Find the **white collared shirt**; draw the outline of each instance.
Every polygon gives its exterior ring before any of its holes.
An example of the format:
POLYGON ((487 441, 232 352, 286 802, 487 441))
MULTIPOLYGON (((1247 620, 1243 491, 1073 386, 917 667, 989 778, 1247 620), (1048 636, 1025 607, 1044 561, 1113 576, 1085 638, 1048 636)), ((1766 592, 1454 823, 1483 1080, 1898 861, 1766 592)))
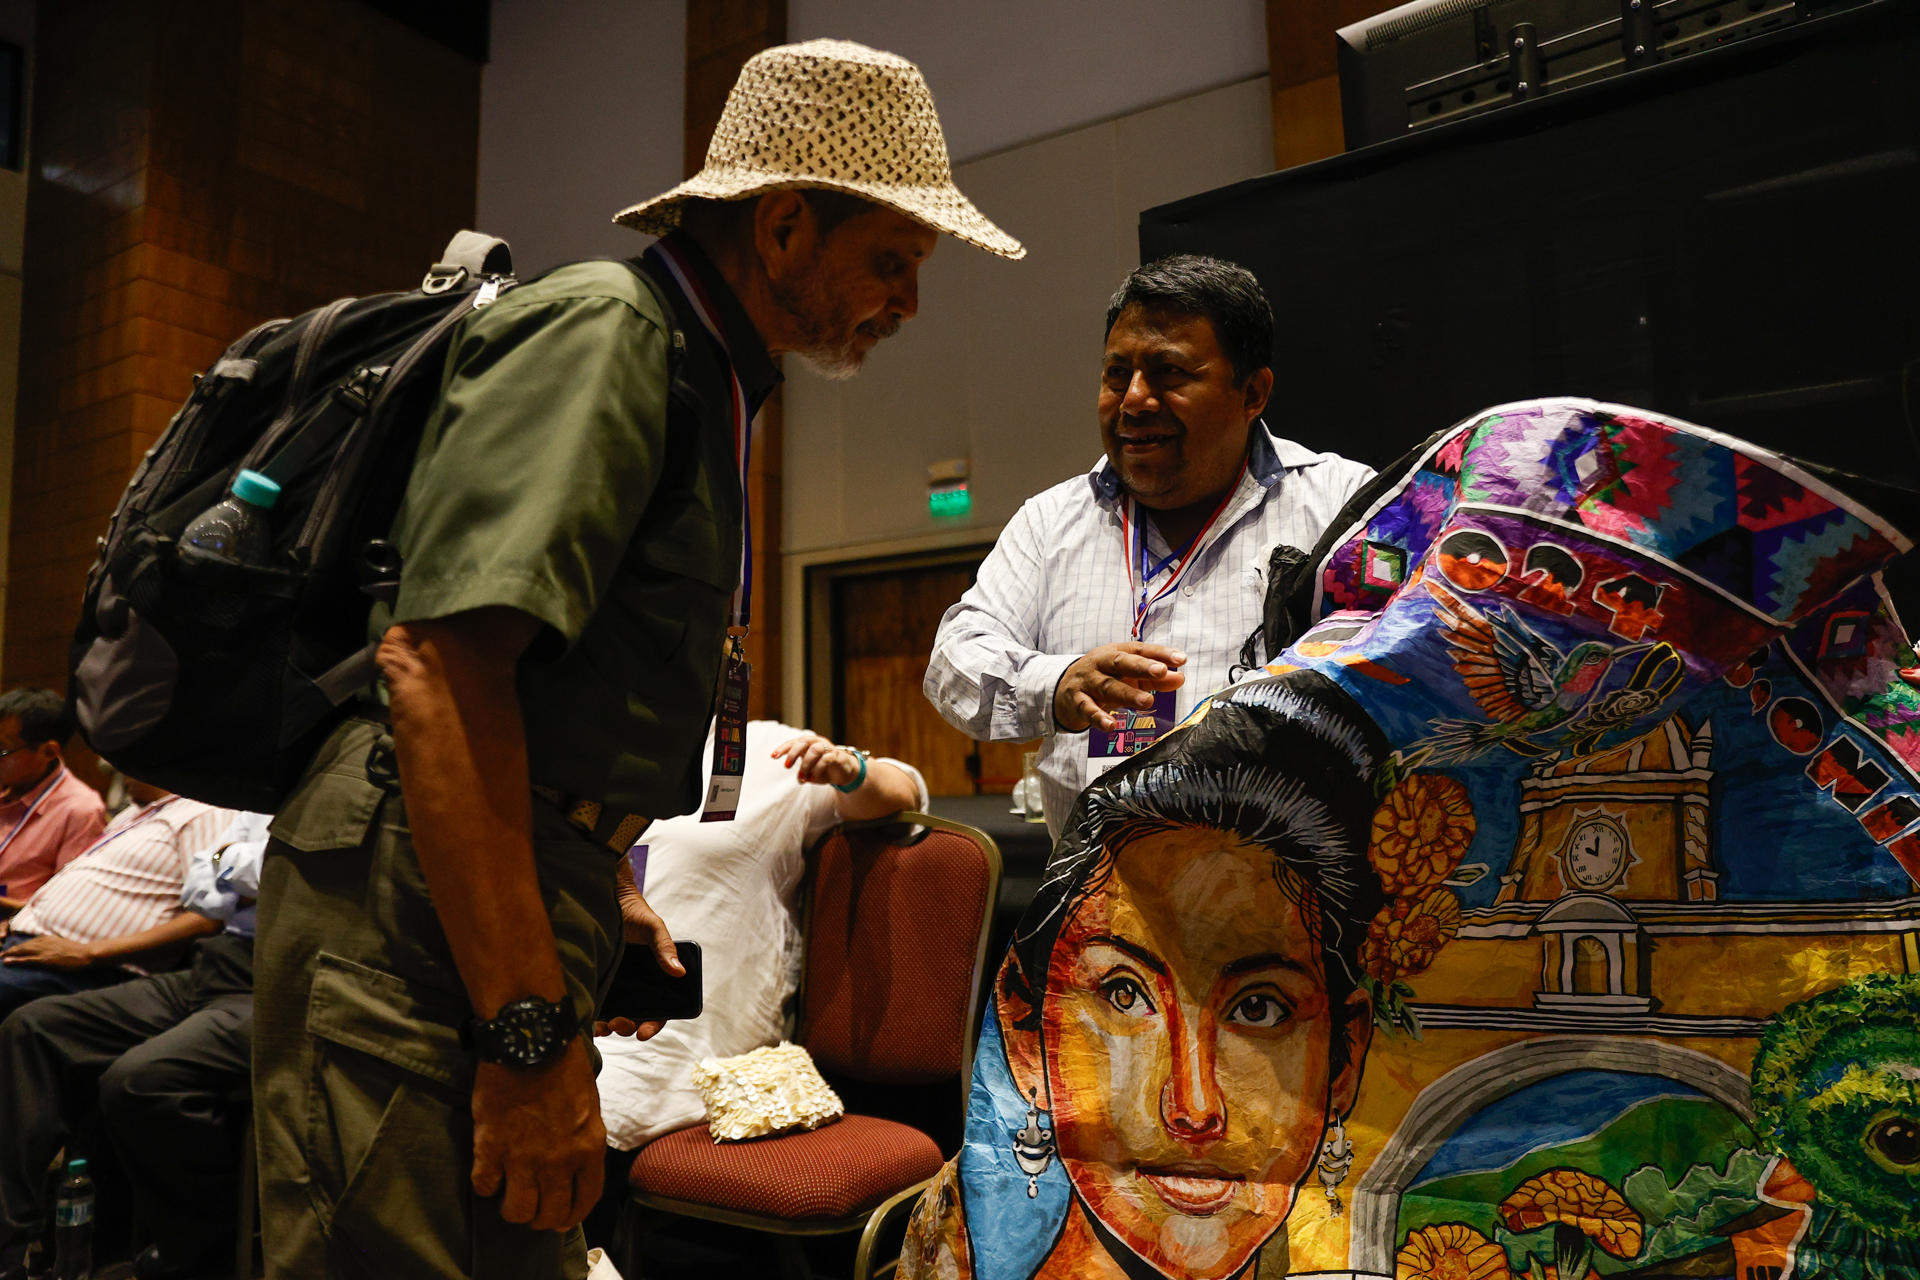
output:
MULTIPOLYGON (((1061 733, 1053 722, 1053 692, 1066 667, 1096 646, 1129 640, 1137 597, 1122 529, 1123 493, 1104 457, 1092 470, 1030 497, 1004 529, 971 587, 940 622, 923 692, 948 722, 977 740, 1024 740, 1045 736, 1040 762, 1047 826, 1056 838, 1074 797, 1109 761, 1089 762, 1087 733, 1061 733)), ((1226 682, 1248 636, 1261 623, 1269 555, 1279 543, 1310 550, 1347 499, 1374 474, 1367 466, 1274 437, 1261 422, 1252 433, 1248 463, 1225 510, 1207 533, 1176 588, 1152 605, 1139 638, 1186 652, 1185 681, 1176 694, 1176 718, 1183 718, 1197 701, 1226 682)), ((1147 548, 1157 564, 1169 551, 1150 522, 1146 522, 1147 548)))
POLYGON ((261 863, 268 842, 272 815, 239 811, 215 843, 193 851, 181 891, 181 907, 225 924, 227 932, 253 937, 255 913, 253 902, 258 898, 261 863))

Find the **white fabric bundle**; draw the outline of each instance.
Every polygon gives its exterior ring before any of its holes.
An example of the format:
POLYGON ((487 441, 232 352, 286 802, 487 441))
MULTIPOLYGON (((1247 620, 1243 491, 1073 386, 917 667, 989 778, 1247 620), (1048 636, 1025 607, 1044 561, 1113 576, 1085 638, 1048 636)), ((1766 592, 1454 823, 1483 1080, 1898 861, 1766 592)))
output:
POLYGON ((694 1069, 694 1082, 706 1105, 709 1128, 715 1142, 745 1139, 795 1129, 812 1129, 845 1113, 842 1102, 818 1072, 806 1049, 788 1042, 724 1059, 705 1058, 694 1069))

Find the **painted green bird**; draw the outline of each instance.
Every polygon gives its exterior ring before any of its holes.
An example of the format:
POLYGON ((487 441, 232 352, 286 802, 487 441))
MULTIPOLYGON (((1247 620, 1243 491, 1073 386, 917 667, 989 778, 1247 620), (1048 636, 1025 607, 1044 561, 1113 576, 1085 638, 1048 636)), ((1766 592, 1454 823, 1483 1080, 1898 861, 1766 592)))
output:
POLYGON ((1750 1078, 1758 1132, 1778 1154, 1762 1197, 1806 1206, 1807 1220, 1793 1245, 1793 1263, 1781 1275, 1796 1280, 1911 1280, 1920 1273, 1920 973, 1868 975, 1783 1009, 1764 1032, 1750 1078), (1801 1192, 1784 1196, 1778 1189, 1797 1186, 1801 1192))
POLYGON ((1555 749, 1532 740, 1566 725, 1584 712, 1616 660, 1655 648, 1653 643, 1618 646, 1583 640, 1566 653, 1531 629, 1504 603, 1483 614, 1428 578, 1424 583, 1437 604, 1453 665, 1489 721, 1435 720, 1432 735, 1422 743, 1428 765, 1467 761, 1498 745, 1525 755, 1546 755, 1555 749))

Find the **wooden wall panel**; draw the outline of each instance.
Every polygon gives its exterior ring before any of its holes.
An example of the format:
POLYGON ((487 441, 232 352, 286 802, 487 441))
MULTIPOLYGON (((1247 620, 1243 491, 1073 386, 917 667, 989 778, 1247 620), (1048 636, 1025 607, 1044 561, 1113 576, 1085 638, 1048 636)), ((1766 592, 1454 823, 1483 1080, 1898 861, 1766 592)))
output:
POLYGON ((65 649, 95 543, 129 475, 201 370, 234 338, 261 319, 302 311, 341 294, 412 287, 450 235, 473 220, 478 140, 479 66, 353 0, 92 0, 86 5, 43 5, 25 260, 24 333, 5 638, 0 674, 7 684, 64 685, 65 649))
POLYGON ((1037 743, 999 742, 977 743, 945 723, 921 692, 937 626, 946 609, 972 585, 973 568, 962 564, 933 568, 897 570, 842 579, 834 587, 840 686, 835 718, 844 742, 908 761, 921 770, 933 795, 966 795, 977 790, 1005 795, 1020 776, 1023 752, 1037 748, 1037 743), (968 756, 978 751, 980 786, 968 770, 968 756))
POLYGON ((1341 153, 1345 148, 1338 82, 1334 33, 1341 27, 1396 7, 1399 0, 1266 0, 1273 119, 1275 168, 1284 169, 1341 153))
MULTIPOLYGON (((731 88, 747 58, 788 38, 786 0, 687 0, 684 138, 684 169, 689 177, 702 167, 709 142, 731 88)), ((783 425, 781 395, 777 389, 757 418, 749 480, 749 516, 754 552, 751 630, 746 651, 754 669, 747 712, 758 719, 776 713, 782 704, 781 618, 783 425)))

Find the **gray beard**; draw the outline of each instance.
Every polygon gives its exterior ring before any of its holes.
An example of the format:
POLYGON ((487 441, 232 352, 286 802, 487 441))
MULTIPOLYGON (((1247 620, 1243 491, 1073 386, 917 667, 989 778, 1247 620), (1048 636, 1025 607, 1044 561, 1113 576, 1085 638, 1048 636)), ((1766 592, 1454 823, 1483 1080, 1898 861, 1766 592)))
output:
POLYGON ((828 294, 816 276, 810 274, 797 280, 770 284, 773 301, 793 322, 803 344, 790 350, 808 369, 824 379, 836 381, 848 379, 859 371, 864 358, 854 351, 852 334, 841 346, 827 343, 823 331, 828 324, 819 313, 833 310, 828 294))
POLYGON ((823 346, 790 352, 811 372, 823 379, 831 381, 844 381, 856 375, 863 365, 864 357, 856 353, 850 343, 839 347, 823 346))

